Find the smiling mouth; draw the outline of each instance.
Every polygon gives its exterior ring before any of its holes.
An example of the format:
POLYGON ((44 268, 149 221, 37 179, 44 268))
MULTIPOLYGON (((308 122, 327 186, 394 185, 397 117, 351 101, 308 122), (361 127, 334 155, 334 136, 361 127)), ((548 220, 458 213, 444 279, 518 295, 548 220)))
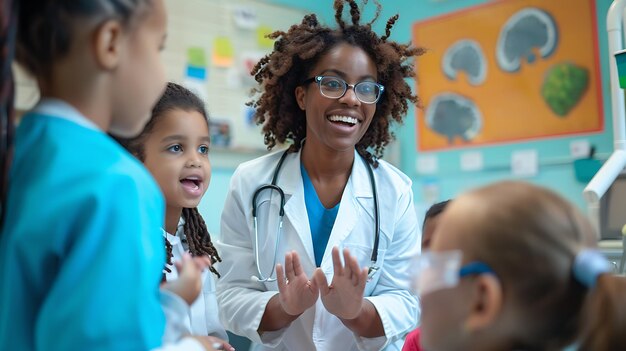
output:
POLYGON ((196 190, 200 188, 201 183, 202 183, 200 179, 190 178, 185 178, 181 180, 180 181, 180 182, 184 187, 192 190, 196 190))
POLYGON ((327 117, 328 120, 335 123, 341 123, 343 124, 352 126, 357 124, 360 123, 358 119, 354 117, 337 115, 332 115, 327 117))

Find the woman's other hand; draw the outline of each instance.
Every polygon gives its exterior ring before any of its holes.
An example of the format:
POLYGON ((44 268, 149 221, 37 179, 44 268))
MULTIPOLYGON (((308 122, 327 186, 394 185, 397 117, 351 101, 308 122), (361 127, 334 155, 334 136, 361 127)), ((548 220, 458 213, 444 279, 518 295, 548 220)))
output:
POLYGON ((313 280, 317 283, 322 301, 327 311, 341 319, 348 320, 354 319, 358 317, 362 308, 364 291, 367 280, 367 268, 360 268, 357 259, 350 255, 349 249, 344 249, 343 253, 345 265, 341 262, 339 249, 335 246, 332 251, 334 274, 332 282, 329 286, 324 272, 320 268, 316 269, 313 280))
POLYGON ((297 252, 293 251, 285 254, 285 268, 283 273, 283 267, 279 264, 276 265, 277 282, 278 283, 280 304, 286 313, 293 316, 299 315, 315 304, 319 296, 319 291, 317 285, 314 280, 309 280, 302 268, 297 252))

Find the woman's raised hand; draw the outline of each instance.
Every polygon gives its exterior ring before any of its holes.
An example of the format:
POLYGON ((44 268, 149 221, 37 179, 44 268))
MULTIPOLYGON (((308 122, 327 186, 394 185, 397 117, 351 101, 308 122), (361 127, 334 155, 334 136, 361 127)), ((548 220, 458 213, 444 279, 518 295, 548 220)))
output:
POLYGON ((315 304, 319 296, 318 286, 314 280, 309 280, 302 268, 299 257, 296 251, 292 251, 285 255, 285 262, 284 273, 281 264, 276 265, 277 280, 279 291, 279 297, 281 305, 285 312, 290 315, 295 316, 302 314, 306 310, 315 304))
POLYGON ((360 268, 358 262, 355 257, 351 256, 348 249, 344 249, 343 253, 345 265, 341 262, 339 249, 335 246, 332 250, 334 273, 332 283, 328 285, 326 277, 320 268, 316 269, 313 279, 319 287, 319 292, 323 303, 326 309, 331 313, 341 319, 349 320, 358 317, 361 311, 363 300, 363 294, 368 277, 367 276, 368 272, 367 268, 360 268))

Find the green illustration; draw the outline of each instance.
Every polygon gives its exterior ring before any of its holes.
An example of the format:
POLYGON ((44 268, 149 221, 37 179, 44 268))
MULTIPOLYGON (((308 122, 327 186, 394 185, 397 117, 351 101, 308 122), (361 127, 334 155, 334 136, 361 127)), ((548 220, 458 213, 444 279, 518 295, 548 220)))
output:
POLYGON ((555 114, 560 117, 565 117, 576 105, 582 98, 588 87, 589 83, 589 72, 587 68, 570 63, 562 63, 554 66, 547 72, 541 91, 542 96, 544 100, 555 114))

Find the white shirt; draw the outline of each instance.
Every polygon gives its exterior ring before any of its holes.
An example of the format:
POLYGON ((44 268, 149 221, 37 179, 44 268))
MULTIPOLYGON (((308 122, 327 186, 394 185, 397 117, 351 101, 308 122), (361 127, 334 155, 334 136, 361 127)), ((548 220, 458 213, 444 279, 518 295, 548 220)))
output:
MULTIPOLYGON (((179 322, 181 328, 187 333, 195 335, 208 335, 217 337, 223 340, 229 340, 226 332, 219 319, 219 315, 217 301, 215 293, 215 286, 214 275, 209 270, 205 270, 202 274, 202 278, 203 284, 201 293, 188 310, 188 317, 179 322)), ((177 232, 173 235, 163 230, 164 236, 172 246, 172 262, 181 261, 185 252, 188 252, 188 247, 185 241, 184 226, 185 222, 182 217, 178 223, 177 232)), ((178 273, 175 265, 167 265, 171 272, 165 272, 167 281, 178 279, 178 273)))

